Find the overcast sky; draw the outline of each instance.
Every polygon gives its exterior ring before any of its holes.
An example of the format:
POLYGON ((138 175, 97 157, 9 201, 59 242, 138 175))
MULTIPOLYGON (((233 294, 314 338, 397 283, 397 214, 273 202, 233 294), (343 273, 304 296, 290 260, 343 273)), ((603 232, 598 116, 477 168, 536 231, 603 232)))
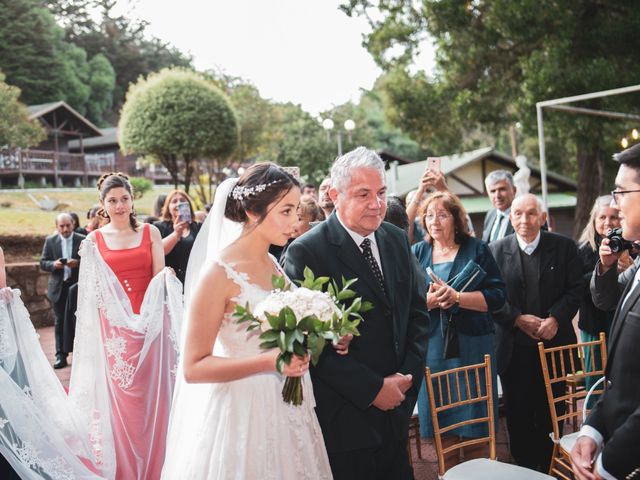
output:
MULTIPOLYGON (((133 8, 127 10, 127 15, 146 20, 150 24, 148 30, 151 34, 171 43, 194 58, 196 68, 200 70, 217 68, 230 75, 239 76, 249 80, 259 88, 262 96, 277 101, 290 101, 301 104, 304 109, 314 114, 350 100, 358 101, 360 89, 370 89, 381 72, 365 49, 361 45, 363 32, 370 30, 365 19, 350 18, 338 10, 339 0, 138 0, 133 8)), ((425 51, 419 61, 421 67, 429 71, 433 62, 432 51, 425 51)))

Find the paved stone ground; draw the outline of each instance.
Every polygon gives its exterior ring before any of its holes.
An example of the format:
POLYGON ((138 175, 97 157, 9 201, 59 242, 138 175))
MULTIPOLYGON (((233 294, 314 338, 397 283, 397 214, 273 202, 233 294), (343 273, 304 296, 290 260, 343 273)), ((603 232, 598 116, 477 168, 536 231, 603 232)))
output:
MULTIPOLYGON (((416 445, 415 441, 412 442, 412 452, 414 471, 416 480, 433 480, 437 479, 437 463, 435 451, 435 447, 429 442, 422 440, 421 451, 422 458, 418 457, 416 445)), ((38 333, 40 337, 40 342, 48 359, 53 363, 55 359, 55 344, 53 327, 38 328, 38 333)), ((497 448, 498 458, 502 461, 509 462, 510 458, 506 430, 505 419, 501 416, 497 440, 497 448)), ((55 370, 55 372, 65 388, 68 387, 71 370, 71 366, 63 369, 55 370)), ((70 366, 74 362, 71 354, 69 360, 70 366)))

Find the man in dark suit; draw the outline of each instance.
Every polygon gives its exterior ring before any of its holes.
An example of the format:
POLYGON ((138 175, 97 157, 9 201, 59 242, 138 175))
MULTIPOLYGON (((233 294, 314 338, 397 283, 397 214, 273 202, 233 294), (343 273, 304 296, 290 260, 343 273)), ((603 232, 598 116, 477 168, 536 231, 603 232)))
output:
POLYGON ((494 208, 488 211, 485 217, 482 236, 482 240, 486 242, 493 242, 515 232, 509 220, 509 216, 511 205, 516 193, 512 174, 505 170, 497 170, 488 174, 485 180, 485 186, 488 195, 494 208))
MULTIPOLYGON (((497 366, 503 387, 511 453, 519 465, 542 471, 548 471, 553 448, 549 435, 552 426, 537 346, 540 340, 547 346, 558 346, 577 342, 572 321, 581 303, 582 291, 582 271, 575 244, 571 239, 541 230, 546 218, 542 203, 533 195, 527 194, 516 198, 511 206, 510 219, 515 230, 514 234, 490 244, 490 248, 497 262, 507 289, 507 300, 503 308, 494 313, 497 329, 497 366)), ((558 383, 557 389, 565 388, 558 383)))
POLYGON ((73 221, 70 215, 63 213, 56 217, 56 232, 47 238, 44 245, 40 261, 40 269, 51 273, 48 284, 47 296, 52 303, 55 318, 56 360, 53 366, 57 369, 67 367, 67 353, 64 347, 64 334, 63 329, 66 306, 69 288, 78 281, 79 265, 80 259, 78 251, 81 242, 85 237, 73 231, 73 221))
POLYGON ((318 415, 335 480, 409 479, 413 477, 406 450, 409 420, 423 379, 429 317, 426 308, 426 282, 410 250, 408 239, 403 231, 383 221, 386 208, 383 162, 375 152, 360 147, 336 160, 332 168, 330 194, 336 210, 328 219, 297 239, 289 246, 285 258, 285 271, 291 279, 303 279, 303 271, 306 265, 318 276, 328 276, 340 281, 341 277, 359 279, 352 287, 358 295, 374 304, 374 309, 364 314, 364 321, 359 327, 361 335, 353 340, 347 355, 342 356, 326 348, 317 366, 311 370, 318 415))
MULTIPOLYGON (((594 271, 591 286, 593 300, 597 307, 610 309, 619 300, 608 341, 608 353, 605 373, 606 381, 605 391, 592 410, 582 429, 571 454, 573 470, 577 479, 582 480, 637 478, 640 474, 640 364, 637 353, 640 342, 640 273, 638 262, 618 276, 616 266, 620 253, 612 253, 608 238, 604 239, 599 251, 600 259, 594 271)), ((619 208, 624 238, 631 241, 640 241, 640 194, 640 143, 614 156, 615 160, 621 164, 615 181, 612 206, 619 208)))

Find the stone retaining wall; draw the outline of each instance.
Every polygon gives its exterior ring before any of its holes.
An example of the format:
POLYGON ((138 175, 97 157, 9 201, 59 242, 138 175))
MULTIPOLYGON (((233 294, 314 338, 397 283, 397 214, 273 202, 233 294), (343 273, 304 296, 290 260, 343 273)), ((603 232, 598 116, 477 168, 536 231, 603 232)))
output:
POLYGON ((50 273, 41 271, 38 263, 30 262, 28 263, 16 263, 6 265, 7 281, 7 285, 20 290, 22 299, 31 316, 31 320, 36 328, 47 326, 52 326, 54 322, 53 311, 49 300, 46 295, 47 291, 47 286, 50 273))

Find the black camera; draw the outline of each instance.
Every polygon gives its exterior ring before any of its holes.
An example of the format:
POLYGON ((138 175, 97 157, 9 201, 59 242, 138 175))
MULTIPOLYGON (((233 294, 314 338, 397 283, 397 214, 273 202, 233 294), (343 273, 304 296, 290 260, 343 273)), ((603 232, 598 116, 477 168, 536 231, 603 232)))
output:
POLYGON ((609 247, 613 253, 617 253, 634 248, 634 243, 630 241, 626 240, 622 237, 622 228, 617 228, 612 230, 606 235, 609 240, 609 247))

